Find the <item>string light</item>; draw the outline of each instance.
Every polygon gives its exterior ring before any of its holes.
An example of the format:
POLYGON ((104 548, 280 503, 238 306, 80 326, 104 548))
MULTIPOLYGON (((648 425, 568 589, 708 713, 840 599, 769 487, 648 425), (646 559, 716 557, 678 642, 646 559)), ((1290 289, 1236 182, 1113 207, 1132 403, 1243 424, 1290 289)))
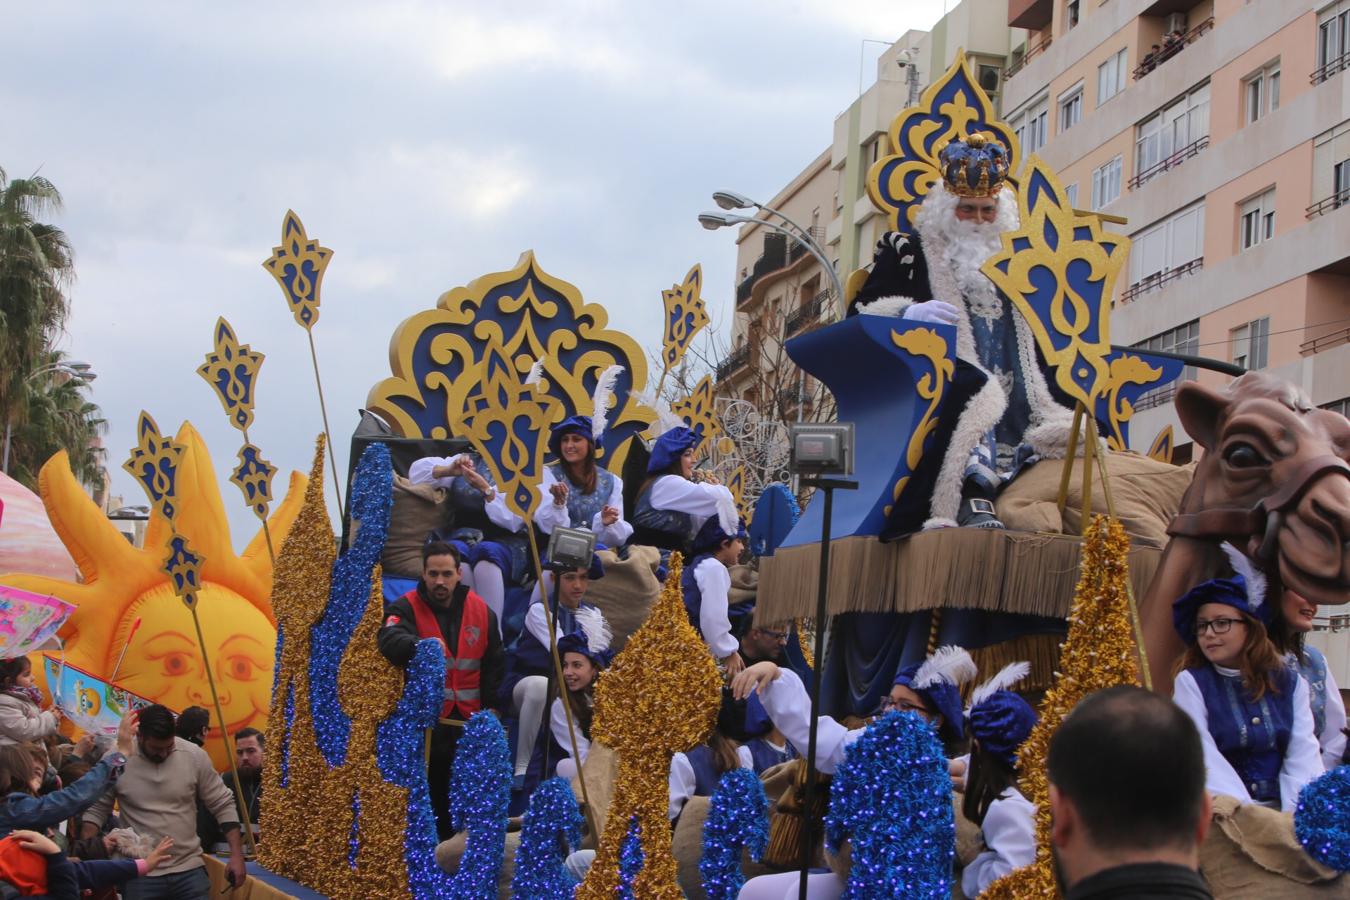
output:
POLYGON ((722 776, 711 798, 702 833, 702 850, 699 866, 705 892, 710 900, 735 900, 745 881, 741 863, 743 848, 757 862, 766 849, 768 837, 768 803, 761 779, 751 770, 737 767, 722 776))
POLYGON ((832 779, 829 813, 826 818, 826 837, 830 850, 837 852, 846 838, 851 843, 851 867, 844 898, 898 897, 913 898, 949 898, 952 890, 952 871, 955 854, 955 825, 947 760, 942 747, 929 725, 914 713, 891 711, 874 722, 850 749, 832 779))
POLYGON ((582 818, 574 793, 565 778, 553 777, 542 783, 531 796, 520 834, 511 889, 512 900, 554 900, 571 897, 579 881, 566 869, 560 848, 576 848, 580 843, 582 818))
POLYGON ((502 865, 512 782, 512 768, 506 735, 497 718, 485 709, 471 716, 457 745, 453 762, 450 790, 450 814, 453 828, 467 832, 466 846, 451 884, 452 896, 466 898, 495 898, 502 865))
POLYGON ((1350 765, 1342 765, 1327 772, 1304 787, 1299 796, 1294 815, 1295 834, 1310 857, 1324 865, 1342 872, 1350 871, 1350 765))

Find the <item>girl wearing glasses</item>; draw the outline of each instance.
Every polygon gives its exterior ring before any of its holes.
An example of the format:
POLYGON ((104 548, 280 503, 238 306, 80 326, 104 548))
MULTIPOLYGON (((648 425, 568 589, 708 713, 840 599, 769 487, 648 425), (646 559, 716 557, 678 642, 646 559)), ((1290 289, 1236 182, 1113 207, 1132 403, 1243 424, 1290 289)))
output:
POLYGON ((1203 740, 1208 791, 1286 811, 1293 810, 1302 787, 1325 771, 1313 726, 1308 683, 1287 665, 1267 636, 1265 621, 1273 614, 1265 602, 1266 579, 1240 552, 1225 543, 1224 549, 1237 573, 1233 578, 1211 580, 1192 589, 1174 603, 1174 625, 1188 649, 1178 664, 1173 700, 1194 720, 1203 740))

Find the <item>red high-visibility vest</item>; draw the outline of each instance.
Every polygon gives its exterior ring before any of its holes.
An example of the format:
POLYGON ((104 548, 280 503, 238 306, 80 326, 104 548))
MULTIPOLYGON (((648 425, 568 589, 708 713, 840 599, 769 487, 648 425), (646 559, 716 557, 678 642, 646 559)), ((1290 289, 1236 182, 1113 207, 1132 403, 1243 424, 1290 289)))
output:
MULTIPOLYGON (((482 708, 480 681, 482 659, 487 650, 489 621, 487 604, 470 589, 463 604, 457 643, 454 653, 446 646, 446 669, 441 717, 467 719, 482 708)), ((436 616, 415 588, 403 597, 408 600, 414 615, 416 630, 421 638, 437 638, 445 645, 445 639, 436 616)))

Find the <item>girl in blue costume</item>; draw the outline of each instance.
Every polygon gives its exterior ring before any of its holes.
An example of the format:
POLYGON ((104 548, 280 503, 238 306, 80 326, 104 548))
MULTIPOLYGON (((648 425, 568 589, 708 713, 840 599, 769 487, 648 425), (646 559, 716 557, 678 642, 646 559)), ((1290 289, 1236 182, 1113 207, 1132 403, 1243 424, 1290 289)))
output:
POLYGON ((521 584, 529 571, 529 545, 523 520, 508 509, 502 496, 492 483, 481 458, 476 453, 462 453, 452 457, 427 457, 414 461, 409 469, 409 480, 415 484, 432 484, 447 490, 453 517, 453 527, 448 541, 458 548, 468 571, 463 573, 466 582, 495 612, 500 633, 503 617, 506 583, 521 584))
POLYGON ((603 436, 607 426, 606 415, 615 380, 624 369, 620 366, 612 366, 599 376, 593 398, 593 413, 591 417, 575 415, 552 427, 548 448, 557 462, 545 469, 540 489, 543 501, 535 516, 536 523, 546 536, 557 527, 586 528, 596 533, 598 542, 616 550, 627 543, 634 529, 624 518, 623 483, 619 476, 596 464, 596 456, 603 448, 603 436))
MULTIPOLYGON (((514 770, 516 790, 522 786, 541 726, 547 698, 548 682, 554 671, 548 625, 548 613, 540 593, 536 590, 525 616, 524 627, 507 661, 507 670, 501 689, 502 705, 513 707, 519 722, 514 770)), ((607 627, 599 610, 583 601, 590 582, 604 576, 604 569, 598 557, 593 554, 590 567, 564 571, 558 577, 555 637, 561 649, 563 636, 578 630, 578 614, 599 616, 599 626, 607 627)), ((552 573, 548 572, 540 582, 551 590, 552 573)))
POLYGON ((724 664, 728 677, 733 677, 744 668, 744 660, 738 652, 739 642, 732 632, 729 616, 730 567, 737 564, 748 540, 743 521, 738 519, 734 530, 723 530, 720 515, 711 517, 701 526, 693 542, 692 550, 693 556, 682 571, 681 585, 684 603, 691 623, 704 640, 714 658, 724 664))
POLYGON ((962 872, 962 890, 966 897, 976 898, 997 879, 1034 861, 1036 850, 1034 817, 1035 807, 1018 789, 1017 752, 1039 717, 1027 702, 1008 689, 1026 676, 1031 668, 1026 662, 1014 662, 974 690, 966 717, 972 745, 963 798, 963 813, 967 819, 981 827, 985 849, 962 872))
POLYGON ((1286 590, 1283 595, 1278 617, 1272 624, 1269 637, 1286 660, 1307 682, 1315 734, 1319 743, 1324 764, 1328 771, 1340 765, 1347 749, 1346 725, 1347 721, 1346 709, 1334 676, 1322 651, 1305 643, 1306 634, 1311 631, 1318 606, 1295 592, 1286 590))
MULTIPOLYGON (((883 699, 882 711, 899 710, 917 714, 933 728, 950 753, 963 737, 963 716, 959 686, 975 676, 976 666, 964 648, 948 646, 937 649, 926 661, 901 668, 889 695, 883 699)), ((797 748, 809 746, 810 699, 799 677, 789 669, 781 669, 771 661, 753 663, 733 679, 732 690, 736 699, 747 699, 752 692, 757 693, 775 727, 797 748)), ((823 774, 833 774, 844 760, 849 747, 863 736, 866 728, 848 729, 829 716, 818 717, 816 769, 823 774)), ((800 872, 789 872, 751 878, 742 889, 739 900, 779 900, 796 896, 800 872)), ((811 871, 807 896, 821 900, 839 897, 845 882, 830 870, 811 871)))
POLYGON ((749 768, 759 775, 773 767, 799 758, 798 752, 774 726, 756 695, 752 695, 747 699, 744 723, 744 733, 748 738, 737 750, 743 768, 749 768))
POLYGON ((1204 747, 1208 791, 1286 811, 1293 810, 1302 787, 1325 771, 1314 730, 1308 683, 1287 665, 1270 640, 1263 620, 1272 614, 1265 601, 1266 579, 1240 552, 1225 543, 1224 547, 1237 573, 1233 578, 1211 580, 1192 589, 1174 603, 1173 623, 1188 649, 1178 665, 1173 701, 1195 721, 1204 747))
POLYGON ((704 522, 717 515, 725 532, 735 532, 737 516, 733 495, 709 473, 702 476, 705 480, 699 484, 694 481, 695 449, 700 443, 699 435, 682 425, 675 425, 658 437, 653 446, 647 469, 648 476, 639 493, 633 517, 634 542, 685 553, 704 522))

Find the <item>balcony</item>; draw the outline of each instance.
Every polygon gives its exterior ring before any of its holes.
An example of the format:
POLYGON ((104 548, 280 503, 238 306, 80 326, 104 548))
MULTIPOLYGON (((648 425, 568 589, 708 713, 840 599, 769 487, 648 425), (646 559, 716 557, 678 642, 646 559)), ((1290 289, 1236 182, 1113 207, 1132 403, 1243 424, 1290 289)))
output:
POLYGON ((1310 76, 1310 81, 1313 86, 1318 85, 1340 72, 1350 67, 1350 49, 1347 52, 1326 62, 1313 71, 1310 76))
POLYGON ((1053 42, 1047 34, 1036 44, 1028 46, 1021 58, 1012 63, 1004 72, 1004 80, 1009 79, 1026 66, 1028 62, 1045 51, 1053 42))
POLYGON ((1180 165, 1187 160, 1197 155, 1209 146, 1210 138, 1206 135, 1173 153, 1156 164, 1139 172, 1128 181, 1127 185, 1130 190, 1134 190, 1153 178, 1167 171, 1180 165))
POLYGON ((1008 25, 1012 27, 1038 31, 1043 29, 1051 23, 1053 12, 1053 0, 1009 0, 1008 9, 1008 25))
POLYGON ((1350 189, 1342 189, 1336 193, 1306 208, 1305 217, 1310 220, 1345 205, 1350 204, 1350 189))
POLYGON ((1309 356, 1343 344, 1350 343, 1350 326, 1311 339, 1300 344, 1300 355, 1309 356))
POLYGON ((747 364, 749 357, 749 344, 744 344, 734 350, 718 364, 715 371, 716 381, 721 382, 725 381, 736 371, 747 364))
POLYGON ((1199 271, 1203 268, 1203 258, 1198 258, 1173 268, 1154 273, 1129 286, 1122 294, 1119 302, 1123 305, 1133 301, 1146 294, 1162 288, 1168 284, 1176 280, 1199 271))
MULTIPOLYGON (((787 251, 787 265, 793 263, 808 253, 805 245, 797 241, 792 241, 787 251)), ((825 228, 818 226, 813 226, 806 229, 809 236, 817 245, 823 247, 825 243, 825 228)))
POLYGON ((736 294, 738 306, 750 298, 755 282, 765 275, 782 268, 788 263, 787 236, 777 233, 765 233, 764 238, 764 251, 756 260, 750 273, 737 286, 736 294))
POLYGON ((801 330, 809 324, 819 319, 829 301, 830 291, 826 289, 819 292, 811 299, 788 315, 784 324, 784 337, 789 337, 801 330))
POLYGON ((1214 18, 1211 16, 1188 31, 1184 35, 1169 42, 1165 36, 1161 48, 1156 54, 1152 53, 1147 54, 1133 73, 1133 79, 1137 81, 1155 70, 1164 63, 1178 54, 1214 27, 1214 18))

